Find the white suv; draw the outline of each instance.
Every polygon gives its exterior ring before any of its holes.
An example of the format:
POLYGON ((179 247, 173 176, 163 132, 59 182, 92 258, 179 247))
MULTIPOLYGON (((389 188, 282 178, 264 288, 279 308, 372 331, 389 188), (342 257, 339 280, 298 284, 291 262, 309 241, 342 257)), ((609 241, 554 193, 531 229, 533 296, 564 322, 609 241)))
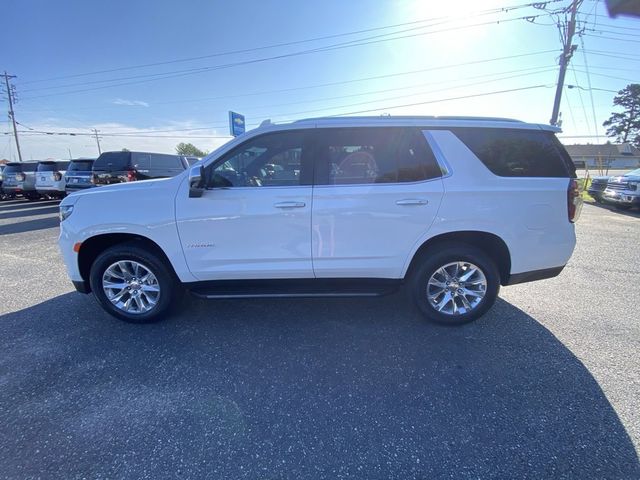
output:
POLYGON ((575 247, 574 223, 582 207, 572 161, 554 134, 554 127, 496 118, 441 117, 351 117, 304 120, 284 125, 263 124, 260 128, 237 137, 177 177, 101 187, 67 197, 60 206, 61 225, 60 246, 71 279, 79 292, 93 292, 106 311, 123 320, 140 323, 158 320, 169 311, 183 287, 202 297, 365 296, 387 293, 405 284, 415 301, 428 320, 450 324, 468 323, 485 313, 494 303, 500 286, 558 276, 575 247))

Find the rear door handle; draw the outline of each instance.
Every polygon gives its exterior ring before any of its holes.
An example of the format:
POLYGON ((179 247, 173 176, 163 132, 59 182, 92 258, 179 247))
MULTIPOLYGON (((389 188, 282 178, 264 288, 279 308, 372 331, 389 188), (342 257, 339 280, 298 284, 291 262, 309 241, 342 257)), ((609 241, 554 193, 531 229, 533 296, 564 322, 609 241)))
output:
POLYGON ((420 199, 403 199, 396 201, 397 206, 398 205, 404 206, 407 205, 426 205, 428 204, 428 200, 420 199))
POLYGON ((296 208, 302 208, 306 206, 305 202, 280 202, 274 204, 274 207, 283 209, 296 208))

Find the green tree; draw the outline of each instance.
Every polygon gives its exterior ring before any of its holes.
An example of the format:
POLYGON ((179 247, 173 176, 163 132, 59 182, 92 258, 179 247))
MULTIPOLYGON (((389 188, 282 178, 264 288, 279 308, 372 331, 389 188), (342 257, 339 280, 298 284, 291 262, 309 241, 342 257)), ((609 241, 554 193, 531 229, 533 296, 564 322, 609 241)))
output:
POLYGON ((203 157, 209 153, 207 151, 203 151, 199 149, 194 145, 190 143, 185 143, 181 142, 176 146, 176 150, 177 154, 182 155, 188 156, 203 157))
POLYGON ((611 137, 615 137, 616 141, 624 143, 630 143, 640 148, 640 84, 630 84, 618 92, 613 101, 614 106, 623 108, 624 112, 613 112, 608 120, 603 123, 603 127, 607 127, 607 136, 611 137))

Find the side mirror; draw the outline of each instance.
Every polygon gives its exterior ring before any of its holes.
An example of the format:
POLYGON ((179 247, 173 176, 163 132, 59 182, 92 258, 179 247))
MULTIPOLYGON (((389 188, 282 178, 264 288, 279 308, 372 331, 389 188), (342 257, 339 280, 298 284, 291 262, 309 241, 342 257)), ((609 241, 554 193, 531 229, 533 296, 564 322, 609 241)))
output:
POLYGON ((189 198, 196 198, 201 197, 205 189, 205 178, 204 167, 200 165, 190 168, 188 181, 189 183, 189 198))

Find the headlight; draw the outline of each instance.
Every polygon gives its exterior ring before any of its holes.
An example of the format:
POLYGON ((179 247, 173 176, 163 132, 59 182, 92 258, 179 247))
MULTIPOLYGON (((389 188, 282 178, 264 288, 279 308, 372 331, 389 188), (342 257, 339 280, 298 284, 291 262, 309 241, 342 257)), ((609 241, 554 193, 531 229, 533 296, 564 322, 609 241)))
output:
POLYGON ((629 187, 629 190, 638 190, 638 188, 639 182, 630 182, 628 183, 629 187))
POLYGON ((59 209, 59 218, 61 222, 68 218, 72 213, 74 207, 71 205, 66 205, 64 206, 60 206, 59 209))

